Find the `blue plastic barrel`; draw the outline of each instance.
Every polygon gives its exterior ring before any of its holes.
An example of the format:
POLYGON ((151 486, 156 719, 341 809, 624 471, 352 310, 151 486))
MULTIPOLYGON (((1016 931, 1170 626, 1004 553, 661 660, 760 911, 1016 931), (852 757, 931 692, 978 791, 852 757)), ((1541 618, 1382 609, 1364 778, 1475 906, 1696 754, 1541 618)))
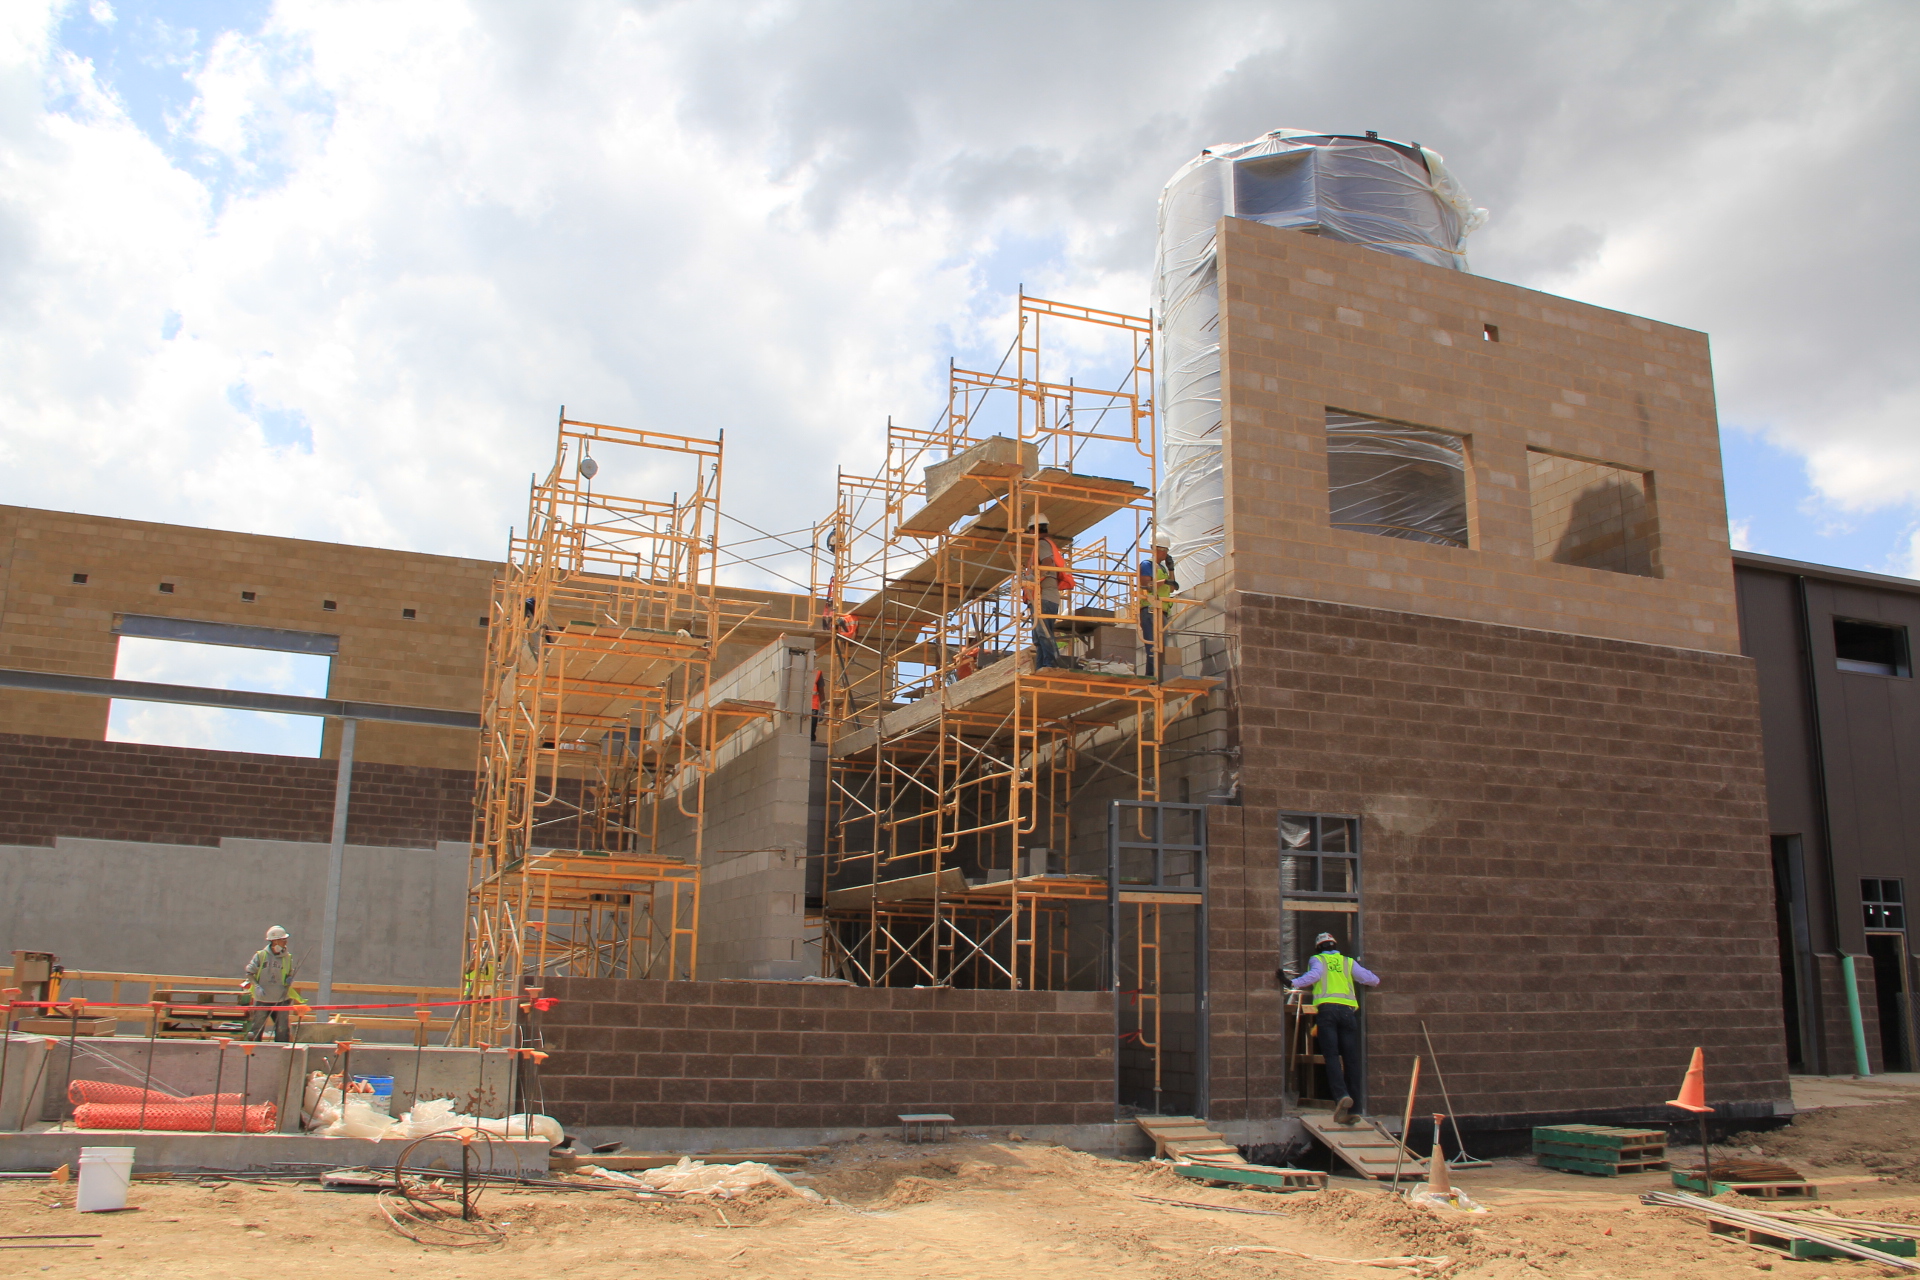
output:
POLYGON ((394 1077, 387 1075, 356 1075, 352 1078, 356 1084, 362 1084, 370 1086, 373 1094, 380 1097, 387 1097, 391 1096, 394 1077))

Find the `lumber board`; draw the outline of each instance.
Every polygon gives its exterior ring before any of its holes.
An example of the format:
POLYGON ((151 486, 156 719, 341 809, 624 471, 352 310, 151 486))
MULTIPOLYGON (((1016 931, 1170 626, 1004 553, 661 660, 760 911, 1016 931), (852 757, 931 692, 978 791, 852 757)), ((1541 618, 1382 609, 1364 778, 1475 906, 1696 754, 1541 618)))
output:
POLYGON ((1320 1172, 1251 1165, 1227 1166, 1176 1161, 1172 1167, 1177 1175, 1198 1181, 1232 1183, 1283 1192, 1325 1190, 1328 1175, 1320 1172))

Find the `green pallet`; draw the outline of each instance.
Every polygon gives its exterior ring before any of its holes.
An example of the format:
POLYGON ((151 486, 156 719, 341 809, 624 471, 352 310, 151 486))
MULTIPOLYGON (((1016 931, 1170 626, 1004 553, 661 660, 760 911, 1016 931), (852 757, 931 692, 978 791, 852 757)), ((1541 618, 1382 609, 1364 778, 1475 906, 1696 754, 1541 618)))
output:
POLYGON ((1542 1167, 1592 1176, 1613 1177, 1625 1174, 1662 1171, 1668 1169, 1668 1163, 1664 1158, 1639 1160, 1613 1161, 1546 1154, 1536 1154, 1537 1161, 1542 1167))
POLYGON ((1671 1181, 1676 1187, 1712 1197, 1734 1192, 1756 1198, 1818 1200, 1818 1184, 1788 1181, 1768 1182, 1731 1182, 1715 1179, 1710 1192, 1703 1178, 1675 1169, 1671 1175, 1671 1181))
MULTIPOLYGON (((1773 1232, 1717 1220, 1710 1220, 1708 1225, 1711 1234, 1765 1248, 1795 1259, 1808 1260, 1851 1256, 1816 1242, 1793 1236, 1789 1226, 1773 1232)), ((1910 1238, 1882 1239, 1846 1236, 1848 1242, 1897 1257, 1916 1258, 1916 1241, 1910 1238)))
POLYGON ((1246 1166, 1222 1166, 1176 1163, 1171 1168, 1180 1176, 1202 1181, 1231 1182, 1284 1192, 1325 1189, 1327 1174, 1312 1171, 1246 1166))
POLYGON ((1592 1125, 1539 1126, 1532 1130, 1536 1152, 1542 1143, 1566 1146, 1616 1151, 1630 1148, 1665 1147, 1669 1137, 1664 1130, 1633 1129, 1592 1125))
POLYGON ((1550 1155, 1562 1158, 1610 1163, 1654 1161, 1665 1161, 1667 1157, 1663 1144, 1615 1149, 1587 1147, 1569 1144, 1535 1142, 1533 1152, 1536 1156, 1550 1155))

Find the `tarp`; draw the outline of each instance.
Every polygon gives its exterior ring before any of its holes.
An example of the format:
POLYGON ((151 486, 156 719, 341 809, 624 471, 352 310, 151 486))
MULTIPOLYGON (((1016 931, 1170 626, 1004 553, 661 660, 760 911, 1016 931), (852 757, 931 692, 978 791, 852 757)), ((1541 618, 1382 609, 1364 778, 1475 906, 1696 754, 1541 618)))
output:
POLYGON ((1464 240, 1486 220, 1434 150, 1394 142, 1282 129, 1250 142, 1208 148, 1174 175, 1161 195, 1155 281, 1163 468, 1157 514, 1178 563, 1195 566, 1194 582, 1223 554, 1225 524, 1216 228, 1220 217, 1229 215, 1319 234, 1465 272, 1464 240))

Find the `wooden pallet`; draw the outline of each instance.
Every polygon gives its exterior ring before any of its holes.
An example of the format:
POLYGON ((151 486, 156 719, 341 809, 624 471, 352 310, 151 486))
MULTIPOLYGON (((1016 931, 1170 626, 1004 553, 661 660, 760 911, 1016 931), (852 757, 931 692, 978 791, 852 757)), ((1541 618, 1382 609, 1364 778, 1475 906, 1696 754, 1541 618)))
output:
MULTIPOLYGON (((1708 1219, 1710 1233, 1793 1258, 1805 1260, 1849 1256, 1822 1244, 1794 1235, 1790 1227, 1783 1225, 1777 1233, 1746 1225, 1717 1219, 1708 1219)), ((1916 1257, 1916 1241, 1910 1238, 1865 1238, 1848 1236, 1850 1242, 1898 1257, 1916 1257)))
POLYGON ((1250 1165, 1237 1166, 1196 1162, 1176 1162, 1172 1167, 1175 1174, 1201 1182, 1216 1182, 1252 1186, 1283 1192, 1325 1190, 1329 1174, 1313 1171, 1250 1165))
POLYGON ((1242 1166, 1247 1163, 1236 1148, 1221 1135, 1194 1117, 1136 1116, 1136 1123, 1155 1143, 1155 1157, 1174 1159, 1198 1159, 1242 1166))
POLYGON ((1330 1115, 1307 1113, 1299 1117, 1308 1131, 1362 1177, 1390 1181, 1398 1178, 1419 1181, 1427 1176, 1427 1159, 1413 1154, 1383 1130, 1364 1122, 1349 1126, 1335 1124, 1330 1115))
POLYGON ((1575 1124, 1569 1125, 1535 1127, 1532 1132, 1535 1153, 1544 1150, 1557 1154, 1616 1162, 1666 1159, 1667 1135, 1664 1131, 1575 1124))
POLYGON ((1670 1167, 1666 1159, 1615 1161, 1545 1154, 1536 1154, 1536 1160, 1541 1167, 1589 1176, 1614 1177, 1635 1173, 1665 1171, 1670 1167))
POLYGON ((1670 1176, 1675 1187, 1713 1197, 1731 1192, 1757 1198, 1811 1200, 1819 1199, 1819 1185, 1803 1181, 1749 1182, 1715 1180, 1709 1191, 1703 1177, 1695 1176, 1675 1169, 1670 1176))

